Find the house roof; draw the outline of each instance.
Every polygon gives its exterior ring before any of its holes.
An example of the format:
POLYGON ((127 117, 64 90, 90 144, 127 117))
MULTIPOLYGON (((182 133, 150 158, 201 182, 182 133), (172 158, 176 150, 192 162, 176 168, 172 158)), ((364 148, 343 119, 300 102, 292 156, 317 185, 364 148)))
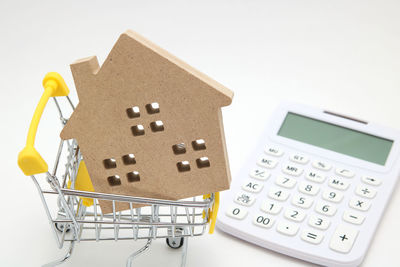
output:
MULTIPOLYGON (((189 65, 140 35, 131 30, 128 30, 120 36, 107 58, 101 67, 100 67, 96 56, 89 57, 78 60, 71 64, 71 69, 74 77, 75 83, 85 83, 90 82, 90 76, 102 75, 112 63, 112 58, 124 52, 124 50, 133 49, 137 43, 151 50, 160 56, 167 60, 205 84, 206 84, 209 89, 213 91, 210 95, 212 95, 216 103, 220 106, 227 106, 231 104, 233 96, 233 92, 224 86, 189 65)), ((80 100, 85 97, 83 91, 86 86, 77 86, 77 89, 80 100)), ((136 53, 135 56, 139 56, 136 53)))
POLYGON ((221 97, 224 101, 221 102, 221 106, 226 106, 231 104, 233 96, 233 91, 232 91, 221 84, 212 79, 206 75, 197 70, 160 47, 148 40, 131 30, 127 30, 122 36, 126 35, 128 37, 134 39, 139 42, 151 49, 157 53, 191 74, 201 80, 205 83, 212 87, 219 93, 220 93, 221 97))

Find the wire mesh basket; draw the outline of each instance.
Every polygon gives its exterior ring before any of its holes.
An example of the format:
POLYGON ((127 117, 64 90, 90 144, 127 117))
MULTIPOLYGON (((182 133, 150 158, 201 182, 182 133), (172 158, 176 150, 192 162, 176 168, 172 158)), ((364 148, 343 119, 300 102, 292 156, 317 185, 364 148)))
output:
POLYGON ((60 140, 52 171, 48 169, 47 165, 33 146, 39 121, 45 106, 51 96, 57 108, 62 127, 69 121, 65 116, 58 97, 65 96, 65 102, 73 111, 75 107, 68 95, 69 91, 61 77, 55 73, 50 73, 45 77, 44 84, 45 90, 36 110, 29 130, 27 144, 20 154, 18 160, 19 165, 26 175, 30 175, 38 191, 59 248, 63 248, 65 243, 69 243, 67 253, 60 259, 45 265, 46 266, 54 266, 64 262, 71 256, 75 243, 84 241, 125 240, 146 240, 146 244, 128 257, 126 265, 131 266, 134 258, 149 248, 153 239, 166 238, 167 245, 173 248, 183 247, 181 266, 185 266, 187 251, 187 238, 202 235, 206 232, 207 226, 211 222, 209 233, 213 232, 219 197, 218 192, 181 201, 175 201, 110 194, 85 191, 79 189, 76 185, 84 162, 76 140, 60 140), (99 201, 108 201, 112 203, 113 211, 107 214, 103 214, 99 205, 99 201), (117 211, 116 206, 119 202, 129 203, 129 210, 117 211), (140 205, 144 207, 134 208, 140 205))

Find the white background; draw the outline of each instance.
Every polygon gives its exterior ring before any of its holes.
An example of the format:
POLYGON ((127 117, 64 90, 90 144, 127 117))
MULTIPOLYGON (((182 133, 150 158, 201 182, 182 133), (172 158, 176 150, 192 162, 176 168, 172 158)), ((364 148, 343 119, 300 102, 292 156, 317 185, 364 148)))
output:
MULTIPOLYGON (((399 106, 400 86, 400 1, 341 1, 301 1, 297 0, 263 1, 136 1, 2 1, 0 3, 0 26, 1 158, 2 170, 0 230, 0 266, 36 266, 61 256, 62 252, 57 249, 34 185, 17 167, 17 154, 24 144, 30 119, 42 92, 41 81, 47 71, 56 71, 63 75, 72 92, 72 98, 76 104, 77 99, 68 65, 78 58, 96 55, 102 63, 121 32, 133 29, 234 91, 235 95, 232 105, 223 110, 226 137, 232 173, 236 173, 256 142, 271 111, 283 99, 325 108, 400 129, 399 106)), ((187 266, 305 266, 309 264, 248 244, 217 231, 214 235, 190 239, 187 266)), ((400 266, 400 259, 398 252, 400 191, 396 189, 363 266, 400 266)), ((123 266, 127 256, 143 243, 126 242, 79 243, 71 260, 63 266, 123 266)), ((56 120, 54 104, 50 102, 39 128, 37 146, 44 158, 50 161, 56 149, 59 126, 56 120)), ((179 251, 172 251, 166 247, 164 241, 156 241, 149 252, 137 259, 137 266, 175 266, 179 260, 179 251)))

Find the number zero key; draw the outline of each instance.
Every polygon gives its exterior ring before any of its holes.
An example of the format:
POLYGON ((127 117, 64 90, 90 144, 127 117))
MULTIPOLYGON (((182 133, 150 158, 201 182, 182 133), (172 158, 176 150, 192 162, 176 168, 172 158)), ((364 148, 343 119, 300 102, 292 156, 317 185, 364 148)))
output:
POLYGON ((236 206, 232 206, 226 211, 226 215, 232 218, 236 219, 241 220, 245 218, 248 212, 247 211, 247 210, 242 207, 236 206))

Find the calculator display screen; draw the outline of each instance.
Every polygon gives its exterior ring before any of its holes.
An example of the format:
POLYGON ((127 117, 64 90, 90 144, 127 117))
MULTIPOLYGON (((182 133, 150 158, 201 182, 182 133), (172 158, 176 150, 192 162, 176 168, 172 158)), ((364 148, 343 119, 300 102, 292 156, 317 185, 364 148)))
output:
POLYGON ((289 112, 286 117, 281 127, 278 132, 278 135, 312 145, 347 155, 381 165, 385 165, 388 156, 392 146, 393 141, 336 125, 289 112))

